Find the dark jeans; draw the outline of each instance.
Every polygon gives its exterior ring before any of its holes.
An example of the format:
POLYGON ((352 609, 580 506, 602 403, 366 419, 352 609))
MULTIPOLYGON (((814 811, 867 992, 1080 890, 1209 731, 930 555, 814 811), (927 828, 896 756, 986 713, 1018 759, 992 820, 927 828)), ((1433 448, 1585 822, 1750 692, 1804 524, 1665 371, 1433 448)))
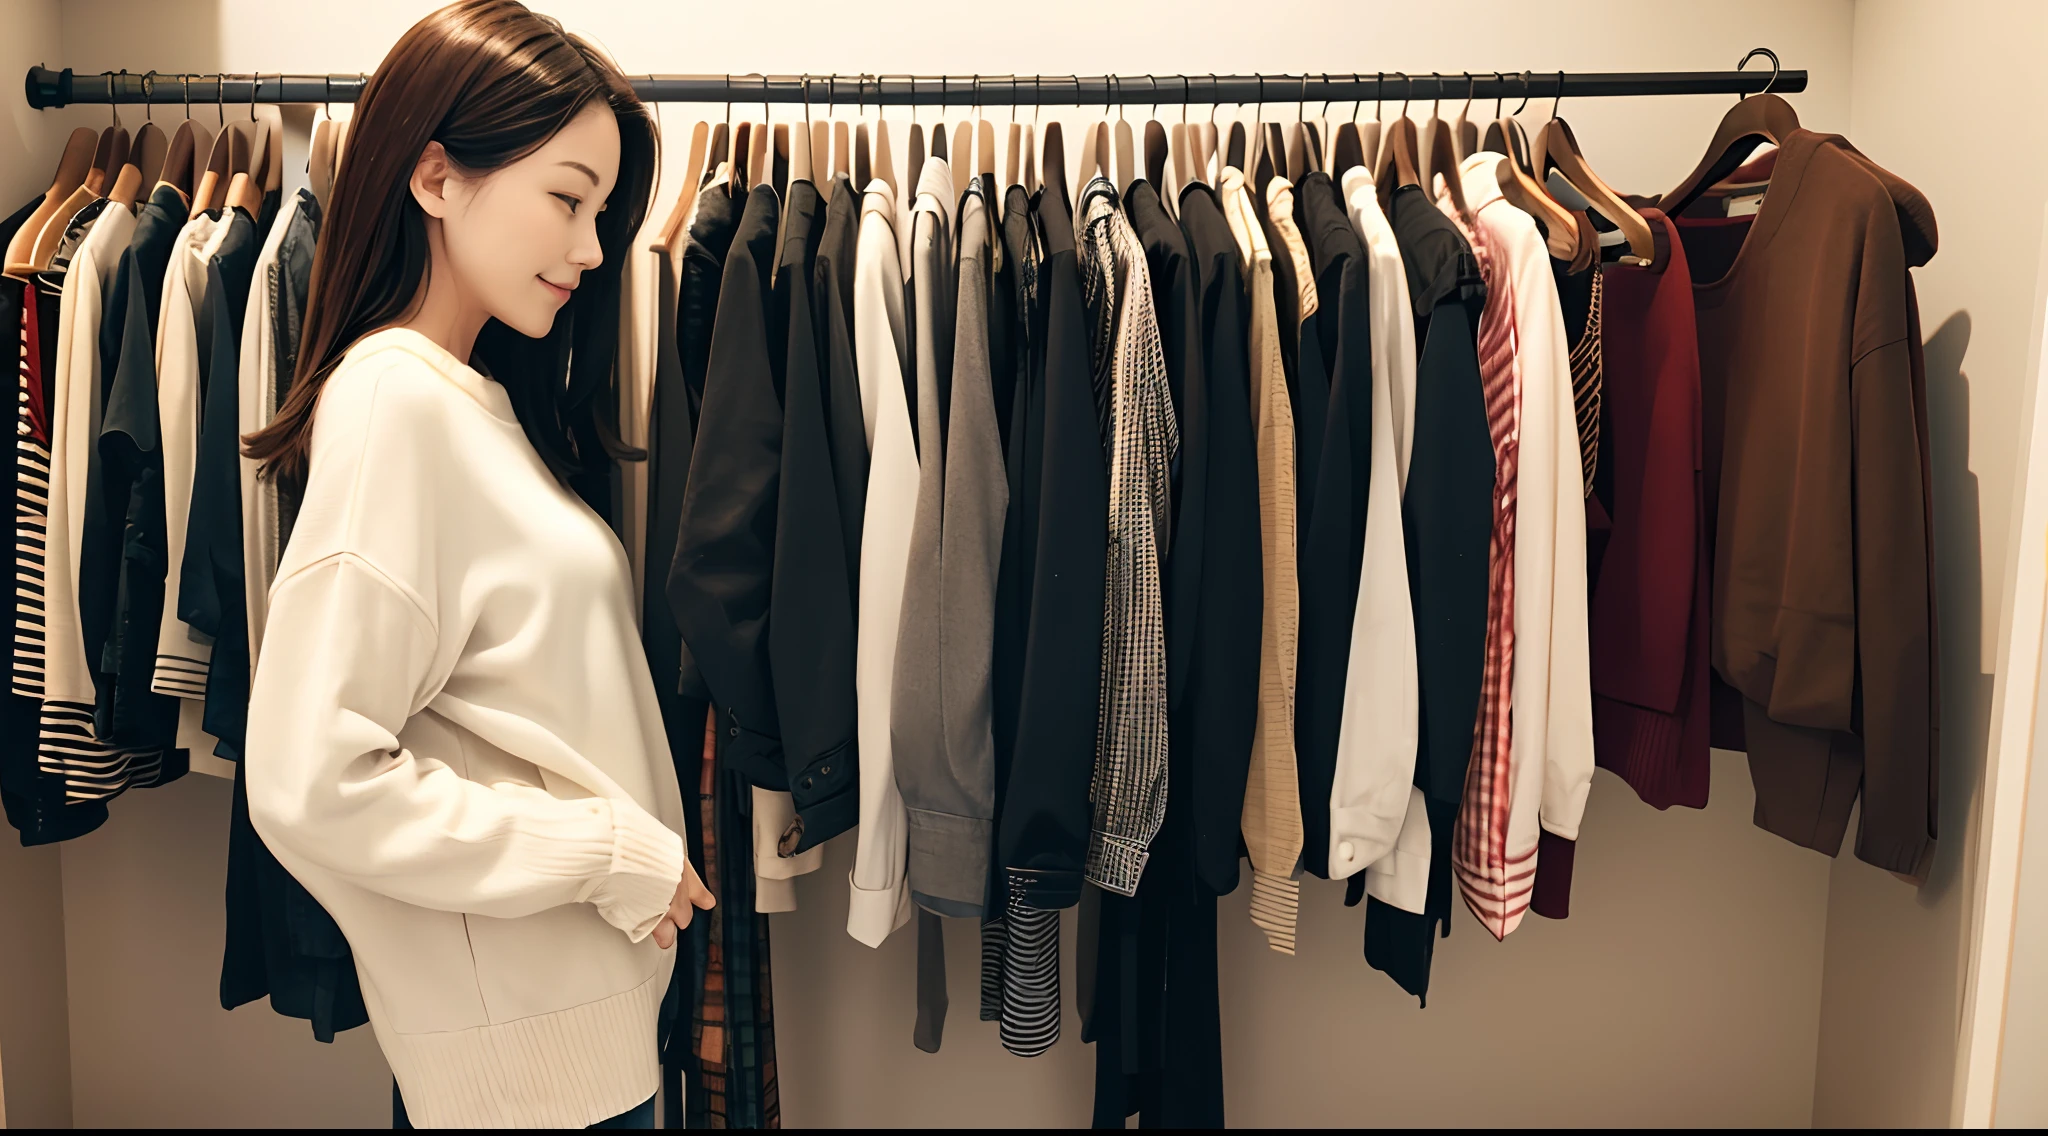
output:
MULTIPOLYGON (((650 1096, 648 1100, 624 1113, 598 1122, 589 1126, 593 1129, 651 1129, 655 1127, 656 1097, 650 1096)), ((412 1129, 413 1125, 409 1121, 399 1089, 394 1081, 392 1092, 393 1129, 412 1129)))

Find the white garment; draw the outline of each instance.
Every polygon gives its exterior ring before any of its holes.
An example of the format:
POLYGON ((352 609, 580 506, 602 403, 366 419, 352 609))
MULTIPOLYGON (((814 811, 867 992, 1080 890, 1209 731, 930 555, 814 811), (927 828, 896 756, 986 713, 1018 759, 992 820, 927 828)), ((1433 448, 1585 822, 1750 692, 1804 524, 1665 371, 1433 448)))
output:
POLYGON ((904 279, 894 196, 887 183, 875 178, 864 193, 856 247, 854 311, 855 354, 871 461, 863 522, 859 580, 856 656, 857 736, 860 752, 859 822, 848 915, 848 934, 868 946, 878 946, 909 918, 911 906, 907 885, 907 812, 896 783, 891 735, 891 711, 897 642, 920 473, 903 381, 907 347, 904 279))
POLYGON ((1461 165, 1466 199, 1493 250, 1496 266, 1511 274, 1517 365, 1520 381, 1514 563, 1514 655, 1508 856, 1513 861, 1536 850, 1540 827, 1566 839, 1576 839, 1595 767, 1590 685, 1583 478, 1567 335, 1546 245, 1532 218, 1502 197, 1495 172, 1500 155, 1479 152, 1461 165))
POLYGON ((136 227, 137 217, 127 207, 108 203, 76 250, 65 273, 57 328, 57 357, 49 410, 51 453, 45 577, 45 680, 41 718, 40 759, 43 770, 64 775, 68 795, 75 799, 105 796, 102 786, 126 787, 131 756, 95 739, 93 725, 96 689, 85 648, 79 610, 79 575, 91 451, 97 444, 93 411, 98 403, 102 363, 98 347, 104 293, 136 227))
MULTIPOLYGON (((1415 630, 1401 508, 1413 423, 1413 392, 1416 368, 1413 318, 1403 264, 1393 232, 1381 210, 1370 174, 1361 167, 1345 173, 1342 184, 1349 215, 1367 252, 1372 366, 1370 475, 1362 560, 1330 801, 1329 877, 1343 879, 1380 861, 1397 846, 1413 799, 1419 809, 1420 794, 1413 785, 1419 740, 1419 684, 1415 630)), ((1421 842, 1426 881, 1427 840, 1421 842)))
MULTIPOLYGON (((279 253, 287 231, 300 208, 300 195, 296 192, 286 198, 269 229, 253 266, 243 321, 238 363, 238 426, 244 436, 269 425, 274 415, 277 378, 274 321, 279 253)), ((260 461, 239 453, 245 610, 252 676, 268 611, 268 593, 283 543, 275 480, 259 478, 260 461)))
POLYGON ((603 520, 552 475, 521 429, 506 391, 415 331, 393 328, 364 337, 326 380, 315 418, 305 499, 281 564, 249 708, 245 771, 250 821, 280 861, 334 917, 353 949, 371 1022, 416 1125, 583 1127, 641 1104, 657 1090, 656 1017, 675 957, 650 940, 685 871, 682 804, 653 685, 632 613, 628 557, 603 520))
MULTIPOLYGON (((151 690, 180 698, 177 745, 198 756, 214 753, 215 740, 203 730, 203 702, 211 654, 210 642, 195 639, 188 624, 178 616, 183 561, 195 471, 199 414, 199 369, 197 327, 207 279, 207 267, 228 231, 218 218, 203 213, 187 222, 175 239, 169 257, 159 310, 157 348, 158 406, 164 479, 167 573, 151 690)), ((252 649, 259 632, 252 630, 252 649)))

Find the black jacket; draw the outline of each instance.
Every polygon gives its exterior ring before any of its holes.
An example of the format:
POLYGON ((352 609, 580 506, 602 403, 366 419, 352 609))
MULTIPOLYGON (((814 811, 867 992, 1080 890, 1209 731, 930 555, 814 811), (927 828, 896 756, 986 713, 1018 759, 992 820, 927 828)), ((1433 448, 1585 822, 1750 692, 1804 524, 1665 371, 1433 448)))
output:
POLYGON ((1023 464, 1027 484, 1038 487, 1027 499, 1030 513, 1020 519, 1031 566, 1028 621, 1016 733, 998 837, 998 854, 1007 871, 1013 900, 1045 910, 1072 906, 1080 896, 1091 817, 1088 792, 1094 769, 1100 695, 1108 488, 1092 381, 1087 315, 1081 298, 1071 209, 1062 185, 1053 180, 1043 187, 1033 208, 1044 256, 1038 281, 1045 310, 1042 357, 1034 360, 1035 403, 1043 397, 1043 435, 1034 447, 1029 437, 1023 464))
POLYGON ((704 398, 666 591, 681 634, 721 712, 721 763, 754 784, 778 790, 787 787, 769 656, 769 621, 783 420, 780 396, 784 321, 770 287, 780 203, 771 187, 751 188, 726 259, 706 369, 704 398))
POLYGON ((1299 629, 1295 722, 1298 787, 1303 807, 1303 866, 1314 876, 1328 878, 1329 812, 1361 564, 1370 467, 1371 359, 1368 260, 1328 176, 1314 171, 1295 190, 1297 221, 1311 256, 1320 304, 1310 330, 1318 342, 1302 344, 1302 392, 1321 391, 1321 436, 1314 467, 1302 466, 1303 498, 1314 500, 1298 537, 1299 629))
MULTIPOLYGON (((1184 396, 1181 415, 1183 463, 1202 448, 1208 452, 1199 519, 1204 528, 1202 565, 1192 621, 1191 678, 1170 722, 1170 738, 1177 749, 1184 739, 1194 750, 1195 779, 1186 797, 1170 797, 1169 816, 1187 800, 1197 877, 1212 894, 1228 894, 1238 885, 1241 818, 1258 698, 1258 650, 1264 613, 1256 598, 1263 594, 1256 453, 1251 421, 1245 295, 1238 248, 1212 188, 1192 185, 1181 193, 1181 222, 1192 255, 1191 278, 1197 289, 1202 389, 1206 406, 1198 408, 1192 393, 1184 396)), ((1193 524, 1191 503, 1183 503, 1169 562, 1169 604, 1180 603, 1181 542, 1193 524)), ((1169 635, 1181 609, 1169 606, 1169 635)))
MULTIPOLYGON (((1391 199, 1390 221, 1402 254, 1414 312, 1418 351, 1413 455, 1402 510, 1417 639, 1421 713, 1416 783, 1425 793, 1433 841, 1426 912, 1418 916, 1368 898, 1365 958, 1412 994, 1426 996, 1435 933, 1448 930, 1452 902, 1451 837, 1471 749, 1483 669, 1494 468, 1475 342, 1486 291, 1465 238, 1418 187, 1397 188, 1391 199)), ((1353 877, 1353 895, 1362 889, 1362 874, 1353 877)))
POLYGON ((208 280, 201 319, 211 324, 210 346, 202 372, 202 413, 179 596, 179 617, 213 640, 203 719, 204 728, 217 739, 216 754, 239 761, 246 727, 250 665, 244 585, 239 458, 239 344, 254 261, 258 253, 255 223, 243 210, 229 209, 228 230, 208 268, 208 280))
MULTIPOLYGON (((989 334, 992 390, 1004 447, 1009 500, 999 561, 992 657, 992 721, 997 825, 1001 824, 1017 738, 1026 647, 1037 512, 1036 455, 1042 450, 1044 405, 1038 365, 1043 306, 1038 300, 1042 258, 1029 198, 1021 185, 1006 190, 999 231, 1002 253, 990 293, 989 334)), ((1006 903, 1001 856, 991 859, 990 918, 999 918, 1006 903)))
POLYGON ((175 744, 178 699, 151 691, 168 564, 161 439, 158 411, 155 338, 163 283, 173 244, 185 220, 185 200, 175 188, 160 184, 140 214, 130 246, 122 257, 100 330, 102 357, 111 381, 92 465, 99 475, 88 479, 101 502, 96 529, 83 535, 79 572, 81 621, 96 688, 95 730, 101 738, 125 745, 167 748, 175 744))
POLYGON ((774 307, 786 322, 781 341, 784 366, 781 456, 768 626, 769 654, 787 781, 797 816, 777 848, 782 855, 795 855, 852 827, 858 819, 858 784, 855 727, 855 565, 848 565, 833 460, 813 291, 815 262, 824 224, 824 204, 810 181, 791 182, 774 287, 774 307))
POLYGON ((854 293, 855 259, 861 203, 860 196, 845 175, 837 175, 829 182, 824 230, 816 252, 812 297, 827 430, 850 592, 857 600, 859 563, 869 464, 869 452, 854 349, 854 293))

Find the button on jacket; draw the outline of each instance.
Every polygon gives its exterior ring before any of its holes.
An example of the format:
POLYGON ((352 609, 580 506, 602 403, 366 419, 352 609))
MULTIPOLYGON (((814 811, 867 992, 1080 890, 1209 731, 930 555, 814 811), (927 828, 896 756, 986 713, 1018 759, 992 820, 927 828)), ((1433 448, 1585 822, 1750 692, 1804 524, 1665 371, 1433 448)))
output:
POLYGON ((1174 704, 1172 737, 1176 752, 1185 747, 1191 755, 1189 793, 1173 787, 1168 821, 1177 815, 1189 821, 1196 876, 1206 890, 1218 896, 1234 891, 1239 879, 1239 832, 1258 701, 1262 605, 1250 600, 1262 594, 1258 471, 1252 429, 1246 333, 1246 294, 1238 250, 1213 189, 1196 183, 1180 193, 1180 223, 1187 237, 1196 309, 1188 314, 1197 332, 1198 367, 1191 360, 1182 393, 1183 497, 1175 528, 1175 549, 1169 557, 1169 640, 1184 614, 1175 604, 1193 605, 1188 685, 1174 704), (1184 563, 1183 546, 1191 529, 1202 533, 1199 585, 1190 600, 1178 587, 1184 563), (1192 468, 1204 449, 1206 472, 1198 495, 1192 468))
POLYGON ((752 187, 726 259, 706 368, 703 410, 684 495, 677 546, 666 589, 679 629, 720 711, 720 728, 729 735, 719 760, 757 786, 780 789, 787 785, 768 658, 768 621, 783 415, 776 389, 782 352, 771 348, 773 330, 781 326, 770 287, 780 206, 772 188, 752 187))
POLYGON ((859 773, 859 821, 847 922, 848 934, 868 946, 878 946, 910 917, 906 879, 907 819, 895 776, 891 721, 896 650, 900 629, 906 567, 918 490, 919 470, 903 383, 907 348, 902 265, 895 230, 897 212, 888 183, 875 179, 863 195, 855 262, 854 335, 864 420, 871 452, 859 565, 856 659, 857 725, 861 758, 859 773))
MULTIPOLYGON (((824 204, 812 183, 791 183, 775 280, 776 306, 788 323, 784 337, 782 463, 777 506, 768 651, 795 820, 774 848, 783 858, 805 851, 854 826, 859 806, 855 738, 855 658, 853 577, 846 550, 834 472, 813 291, 815 260, 824 225, 824 204)), ((765 862, 773 853, 760 847, 756 857, 765 862)))
POLYGON ((1043 254, 1039 276, 1044 325, 1042 356, 1032 362, 1043 403, 1041 441, 1027 436, 1023 470, 1029 510, 1021 529, 1030 568, 1028 619, 1016 742, 998 844, 1014 906, 1045 911, 1072 906, 1080 899, 1090 820, 1088 791, 1093 773, 1101 681, 1107 484, 1091 383, 1086 312, 1082 305, 1072 216, 1063 183, 1056 178, 1046 181, 1033 206, 1043 254))

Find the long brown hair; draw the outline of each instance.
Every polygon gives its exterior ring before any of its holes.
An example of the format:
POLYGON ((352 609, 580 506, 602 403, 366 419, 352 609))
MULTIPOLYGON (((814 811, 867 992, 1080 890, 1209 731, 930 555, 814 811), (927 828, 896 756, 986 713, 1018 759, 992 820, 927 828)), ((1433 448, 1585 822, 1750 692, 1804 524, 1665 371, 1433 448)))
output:
POLYGON ((586 273, 545 337, 532 340, 491 319, 479 334, 471 362, 505 387, 527 437, 554 473, 592 499, 602 495, 610 460, 645 456, 619 442, 611 398, 621 273, 630 240, 646 213, 657 155, 655 130, 645 108, 614 64, 589 43, 515 0, 461 0, 424 17, 399 39, 362 91, 317 243, 296 374, 273 423, 245 437, 245 454, 263 462, 263 474, 302 487, 308 465, 314 413, 324 382, 352 345, 371 332, 400 320, 419 294, 431 263, 425 216, 408 189, 411 174, 428 141, 439 141, 457 167, 473 174, 497 169, 537 150, 591 102, 605 102, 617 118, 622 144, 618 183, 597 221, 603 264, 586 273))

